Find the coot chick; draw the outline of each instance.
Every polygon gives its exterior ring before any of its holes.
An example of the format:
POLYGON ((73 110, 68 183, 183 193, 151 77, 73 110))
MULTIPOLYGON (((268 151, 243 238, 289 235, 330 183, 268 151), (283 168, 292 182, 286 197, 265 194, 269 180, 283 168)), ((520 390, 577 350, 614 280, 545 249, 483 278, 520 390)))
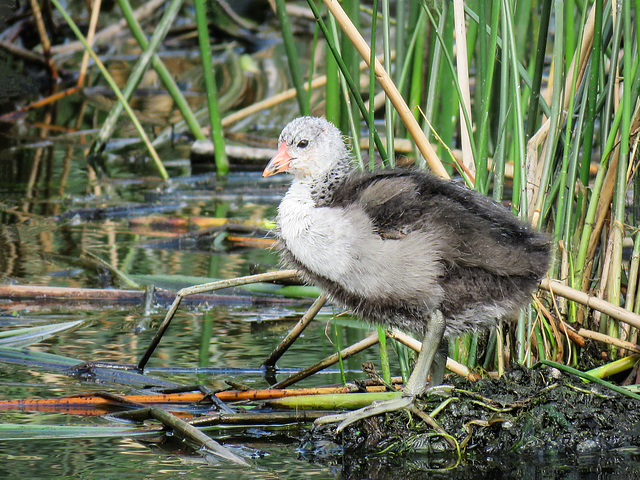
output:
POLYGON ((338 129, 324 118, 300 117, 289 123, 279 136, 277 152, 265 168, 263 177, 285 172, 293 174, 293 182, 278 207, 277 234, 284 263, 299 270, 307 282, 323 289, 334 302, 350 309, 370 322, 419 334, 424 339, 417 363, 400 399, 384 402, 341 416, 332 416, 329 421, 343 420, 339 430, 358 419, 408 406, 425 390, 428 375, 431 369, 431 385, 442 383, 445 359, 437 353, 443 338, 494 325, 502 318, 509 318, 530 301, 530 295, 547 271, 550 257, 549 239, 522 223, 503 207, 487 197, 451 181, 444 180, 422 171, 399 169, 366 172, 358 171, 338 129))

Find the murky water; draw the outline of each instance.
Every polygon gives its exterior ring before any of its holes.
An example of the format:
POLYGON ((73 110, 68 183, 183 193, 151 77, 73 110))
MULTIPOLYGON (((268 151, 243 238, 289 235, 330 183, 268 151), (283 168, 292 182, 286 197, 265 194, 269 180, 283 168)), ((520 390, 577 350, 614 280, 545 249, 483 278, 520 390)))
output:
MULTIPOLYGON (((167 211, 149 213, 168 220, 177 218, 219 216, 252 223, 273 217, 282 184, 273 188, 256 173, 231 176, 228 189, 220 189, 212 175, 162 186, 155 183, 105 182, 100 196, 88 194, 80 161, 76 162, 63 196, 55 196, 47 187, 29 199, 22 194, 27 183, 9 182, 0 185, 0 194, 4 203, 1 256, 3 260, 2 284, 88 288, 128 288, 121 280, 85 256, 88 251, 129 276, 152 274, 169 282, 179 276, 226 278, 247 275, 251 264, 275 266, 279 260, 271 250, 263 248, 228 248, 223 241, 216 245, 179 245, 169 240, 174 231, 136 222, 136 212, 118 215, 98 209, 139 204, 147 206, 172 205, 167 211)), ((224 463, 214 466, 204 464, 197 456, 184 456, 174 449, 161 451, 158 445, 143 443, 137 438, 97 439, 2 440, 0 431, 0 471, 9 478, 177 478, 186 475, 193 478, 292 478, 310 475, 320 478, 333 478, 332 468, 308 462, 295 451, 302 429, 297 426, 283 429, 253 429, 234 440, 236 433, 212 432, 213 437, 236 444, 241 454, 251 459, 252 469, 241 469, 224 463)), ((303 312, 310 301, 253 305, 248 295, 230 303, 196 308, 183 305, 148 365, 148 375, 186 385, 201 384, 213 390, 228 388, 227 379, 256 389, 268 387, 259 366, 294 323, 271 320, 303 312), (179 371, 180 366, 189 369, 198 366, 212 369, 207 374, 179 371)), ((31 351, 50 353, 82 361, 137 363, 166 312, 166 305, 157 305, 145 316, 141 306, 135 303, 16 299, 4 301, 0 321, 0 331, 82 319, 80 326, 28 347, 31 351)), ((119 394, 133 393, 136 389, 114 383, 87 383, 47 365, 3 363, 0 372, 1 399, 45 398, 101 390, 119 394)), ((299 369, 335 352, 324 330, 334 311, 325 306, 320 316, 277 364, 281 370, 299 369)), ((105 423, 95 417, 50 413, 10 411, 0 411, 0 424, 41 425, 81 425, 105 423)), ((338 326, 343 345, 361 339, 369 329, 343 326, 338 326)), ((346 360, 345 369, 358 372, 363 361, 376 361, 376 351, 372 350, 346 360)), ((317 374, 300 386, 340 383, 340 374, 317 374)), ((53 159, 52 179, 62 171, 62 163, 53 159)), ((362 373, 347 373, 348 378, 364 378, 362 373)), ((5 167, 17 159, 5 157, 5 167)))

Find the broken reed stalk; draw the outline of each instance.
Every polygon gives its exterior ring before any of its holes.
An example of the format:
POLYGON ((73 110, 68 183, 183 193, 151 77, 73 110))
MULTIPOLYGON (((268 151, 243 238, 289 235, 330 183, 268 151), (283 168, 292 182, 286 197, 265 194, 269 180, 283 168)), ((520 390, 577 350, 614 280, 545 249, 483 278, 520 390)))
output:
POLYGON ((163 409, 156 407, 148 408, 149 416, 159 421, 166 427, 171 429, 174 434, 178 434, 182 438, 195 443, 197 451, 204 449, 217 457, 242 466, 249 466, 250 464, 245 460, 232 452, 204 433, 194 426, 163 409))
POLYGON ((558 295, 603 313, 637 328, 640 328, 640 315, 634 313, 604 300, 591 296, 584 292, 570 287, 556 280, 544 279, 540 284, 541 288, 550 292, 553 294, 558 295))
POLYGON ((253 283, 286 279, 292 278, 297 276, 297 270, 285 270, 241 277, 198 285, 182 289, 176 293, 176 297, 166 315, 156 334, 137 365, 138 370, 142 371, 161 339, 169 325, 179 306, 183 297, 190 295, 232 287, 253 283))
POLYGON ((318 295, 318 297, 296 325, 291 329, 287 335, 268 357, 263 363, 264 366, 273 367, 279 359, 295 341, 306 328, 326 302, 327 298, 324 294, 318 295))
POLYGON ((284 388, 297 382, 323 369, 336 363, 341 359, 345 359, 369 347, 378 343, 378 334, 375 333, 362 340, 310 366, 273 385, 272 388, 277 389, 284 388))

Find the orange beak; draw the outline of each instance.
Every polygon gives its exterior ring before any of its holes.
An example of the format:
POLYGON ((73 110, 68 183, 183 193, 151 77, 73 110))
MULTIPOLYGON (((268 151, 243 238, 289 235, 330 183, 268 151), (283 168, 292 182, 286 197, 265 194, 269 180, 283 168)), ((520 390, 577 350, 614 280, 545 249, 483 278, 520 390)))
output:
POLYGON ((276 153, 269 162, 262 173, 263 177, 266 177, 280 173, 289 169, 291 157, 289 155, 286 149, 286 142, 282 142, 279 147, 276 153))

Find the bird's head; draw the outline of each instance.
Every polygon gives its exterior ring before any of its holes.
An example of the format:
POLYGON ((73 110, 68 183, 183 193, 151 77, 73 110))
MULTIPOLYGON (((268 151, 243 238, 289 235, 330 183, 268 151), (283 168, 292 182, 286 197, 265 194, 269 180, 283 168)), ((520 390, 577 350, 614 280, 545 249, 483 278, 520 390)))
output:
POLYGON ((312 180, 320 178, 336 168, 350 162, 350 157, 342 137, 340 130, 324 118, 316 117, 301 117, 293 120, 282 130, 278 142, 278 150, 263 171, 263 178, 285 171, 291 173, 295 178, 312 180))

